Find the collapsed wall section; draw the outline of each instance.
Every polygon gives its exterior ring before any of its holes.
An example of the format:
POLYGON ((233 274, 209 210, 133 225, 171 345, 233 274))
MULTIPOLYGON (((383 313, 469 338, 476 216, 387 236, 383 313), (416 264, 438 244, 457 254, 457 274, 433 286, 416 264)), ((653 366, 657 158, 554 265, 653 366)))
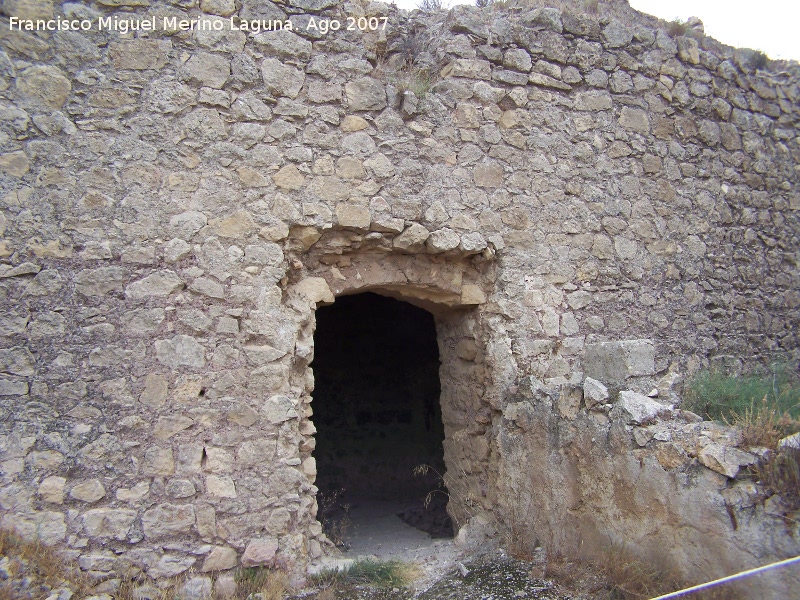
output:
MULTIPOLYGON (((798 358, 798 85, 796 65, 779 72, 757 69, 750 54, 652 29, 546 9, 507 12, 458 7, 446 14, 409 16, 379 3, 245 0, 240 10, 218 3, 173 2, 89 7, 72 3, 5 3, 0 58, 0 298, 0 382, 3 525, 64 548, 98 577, 131 564, 154 577, 261 564, 301 569, 327 546, 316 517, 312 370, 314 309, 339 294, 371 289, 417 303, 436 313, 442 366, 445 462, 461 499, 450 506, 457 521, 508 522, 530 497, 551 522, 518 522, 528 538, 561 530, 566 548, 584 539, 619 538, 640 515, 622 492, 603 489, 587 500, 575 488, 578 482, 594 487, 590 439, 608 440, 602 473, 634 443, 598 413, 589 414, 581 385, 600 343, 644 339, 653 359, 636 384, 643 388, 719 355, 798 358), (55 14, 84 19, 192 18, 200 25, 188 30, 31 32, 9 29, 8 17, 33 18, 55 14), (386 16, 387 29, 319 32, 307 24, 317 17, 386 16), (293 22, 280 31, 245 32, 230 17, 293 22), (575 509, 583 522, 578 531, 567 528, 575 509)), ((690 473, 683 456, 650 464, 661 487, 642 495, 643 505, 690 473)), ((779 552, 767 543, 755 558, 731 550, 731 566, 779 552)), ((640 477, 626 458, 621 481, 640 477)), ((715 503, 715 526, 722 530, 724 503, 715 503)), ((725 478, 707 483, 717 494, 730 483, 725 478)), ((694 554, 676 562, 688 572, 694 554)))

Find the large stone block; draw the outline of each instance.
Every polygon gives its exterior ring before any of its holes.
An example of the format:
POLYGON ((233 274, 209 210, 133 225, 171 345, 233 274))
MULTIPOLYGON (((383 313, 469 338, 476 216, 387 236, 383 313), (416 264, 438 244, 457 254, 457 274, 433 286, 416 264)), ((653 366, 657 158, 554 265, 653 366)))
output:
POLYGON ((627 423, 639 425, 646 423, 655 419, 662 413, 671 412, 671 407, 663 405, 648 397, 631 391, 621 391, 613 410, 612 415, 619 414, 627 423))
POLYGON ((205 560, 201 569, 202 572, 218 571, 232 569, 237 565, 238 559, 235 549, 228 547, 217 546, 209 553, 205 560))
POLYGON ((160 340, 156 340, 154 344, 157 358, 160 363, 172 368, 183 366, 202 368, 205 364, 205 350, 193 337, 186 335, 177 335, 170 339, 160 340))
POLYGON ((266 538, 264 539, 254 540, 249 543, 244 552, 241 559, 241 563, 243 567, 268 566, 272 564, 274 560, 279 546, 277 540, 272 538, 266 538))
POLYGON ((112 538, 120 541, 125 540, 130 529, 136 517, 136 512, 132 510, 122 509, 98 508, 86 512, 82 517, 82 521, 84 532, 88 537, 97 538, 112 538))
POLYGON ((172 271, 163 271, 154 273, 138 281, 129 284, 126 288, 125 293, 128 298, 135 300, 142 300, 151 297, 164 297, 182 289, 185 285, 183 281, 177 274, 172 271))
POLYGON ((162 504, 145 511, 142 517, 142 527, 146 537, 156 539, 176 535, 187 535, 194 526, 195 522, 195 513, 194 506, 190 504, 180 505, 162 504))
POLYGON ((364 77, 354 81, 349 82, 345 85, 345 89, 348 105, 351 110, 359 111, 380 110, 386 107, 387 103, 386 92, 384 84, 376 79, 369 77, 364 77))
POLYGON ((231 74, 230 61, 216 54, 202 52, 194 55, 187 62, 184 67, 186 73, 190 80, 196 81, 201 85, 217 89, 222 88, 231 74))
POLYGON ((13 348, 0 350, 0 372, 24 377, 33 375, 35 372, 35 356, 25 347, 18 346, 13 348))
POLYGON ((84 269, 75 275, 74 280, 76 291, 80 294, 87 296, 99 296, 107 294, 111 292, 122 291, 123 284, 122 284, 125 271, 119 267, 101 267, 96 269, 84 269))
POLYGON ((261 71, 264 82, 269 90, 274 94, 278 96, 285 96, 293 99, 298 96, 305 80, 305 75, 302 71, 273 58, 266 58, 262 63, 261 71))
POLYGON ((17 87, 23 94, 39 101, 54 109, 59 109, 65 104, 71 92, 71 82, 59 68, 47 65, 37 65, 26 69, 18 76, 17 87))
POLYGON ((655 346, 651 340, 624 340, 620 341, 600 342, 586 344, 583 362, 583 370, 586 375, 607 385, 618 386, 624 383, 629 377, 651 375, 655 373, 655 346))
POLYGON ((164 66, 167 62, 171 44, 170 40, 152 40, 140 38, 112 42, 109 46, 109 56, 115 68, 120 69, 140 70, 159 69, 164 66))

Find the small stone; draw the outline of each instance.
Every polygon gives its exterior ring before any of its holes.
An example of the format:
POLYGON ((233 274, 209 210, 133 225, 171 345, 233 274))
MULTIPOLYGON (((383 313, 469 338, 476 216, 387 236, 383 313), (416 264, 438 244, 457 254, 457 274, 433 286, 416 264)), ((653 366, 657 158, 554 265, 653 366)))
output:
POLYGON ((126 296, 133 300, 142 300, 153 297, 165 297, 182 289, 185 285, 182 279, 175 273, 169 270, 154 273, 138 281, 132 283, 127 286, 125 292, 126 296))
POLYGON ((634 439, 638 447, 645 447, 654 437, 652 432, 650 429, 641 427, 634 427, 633 431, 634 439))
POLYGON ((237 498, 238 496, 233 479, 226 476, 208 475, 206 478, 206 491, 209 496, 224 498, 237 498))
POLYGON ((488 245, 484 237, 478 232, 471 232, 461 236, 460 250, 466 254, 476 254, 482 252, 488 245))
POLYGON ((295 285, 293 291, 298 295, 311 303, 316 304, 321 302, 326 303, 332 303, 335 299, 325 279, 318 277, 311 277, 302 280, 295 285))
POLYGON ((179 432, 189 428, 194 425, 194 421, 187 417, 180 415, 159 417, 153 430, 153 436, 157 439, 163 441, 168 439, 179 432))
POLYGON ((211 279, 202 277, 196 279, 190 284, 189 289, 191 291, 208 297, 220 299, 225 298, 224 289, 222 285, 211 279))
POLYGON ((475 184, 480 187, 486 187, 497 188, 503 185, 505 173, 503 168, 498 162, 490 161, 491 162, 480 163, 474 167, 473 175, 475 184))
POLYGON ((586 377, 584 381, 583 392, 584 390, 584 401, 587 409, 591 410, 594 406, 606 404, 609 397, 609 392, 605 385, 604 385, 599 381, 590 377, 586 377))
POLYGON ((71 85, 70 81, 61 70, 56 67, 47 65, 27 67, 18 77, 17 86, 20 91, 27 96, 37 99, 53 109, 60 109, 66 102, 71 92, 71 85))
POLYGON ((157 408, 161 406, 165 403, 168 393, 168 383, 166 379, 159 375, 149 374, 145 377, 144 388, 139 398, 141 403, 151 408, 157 408))
POLYGON ((754 455, 743 451, 736 448, 715 443, 710 443, 701 449, 698 453, 698 458, 701 463, 708 468, 729 478, 735 478, 741 466, 747 466, 755 463, 757 459, 754 455))
POLYGON ((64 496, 66 480, 64 477, 54 476, 50 476, 44 479, 43 479, 38 488, 38 493, 43 501, 58 504, 62 504, 64 500, 64 496))
POLYGON ((101 508, 90 510, 83 514, 82 518, 83 528, 87 536, 94 538, 110 538, 122 541, 126 539, 127 535, 137 516, 136 511, 125 509, 118 509, 101 508))
POLYGON ((157 359, 160 363, 172 368, 183 366, 202 368, 205 364, 205 350, 193 337, 181 334, 177 335, 170 339, 156 340, 154 344, 157 359))
POLYGON ((280 395, 276 395, 267 400, 261 410, 262 413, 269 423, 276 425, 293 419, 297 419, 299 415, 292 400, 285 396, 280 395))
POLYGON ((219 333, 235 334, 239 332, 239 323, 236 318, 226 317, 220 317, 217 321, 216 327, 216 331, 219 333))
POLYGON ((531 70, 532 64, 531 58, 527 51, 520 49, 512 49, 505 52, 503 60, 503 65, 508 68, 525 73, 527 73, 531 70))
POLYGON ((209 226, 213 227, 215 231, 220 237, 229 238, 239 238, 244 237, 256 231, 258 227, 249 212, 244 210, 239 210, 227 217, 218 219, 214 219, 209 222, 209 226))
POLYGON ((23 377, 31 376, 35 374, 35 357, 26 347, 18 346, 8 349, 0 349, 0 372, 6 373, 23 377))
POLYGON ((800 432, 799 432, 792 435, 782 438, 778 443, 777 449, 781 449, 791 448, 794 449, 800 449, 800 432))
POLYGON ((261 70, 263 80, 268 90, 278 96, 284 96, 292 99, 297 98, 305 80, 305 73, 274 58, 265 58, 262 63, 261 70))
POLYGON ((610 23, 602 30, 602 36, 606 46, 610 48, 619 48, 628 45, 633 38, 633 32, 626 27, 616 19, 612 19, 610 23))
POLYGON ((195 525, 195 510, 192 504, 173 505, 169 504, 160 504, 146 511, 142 517, 142 525, 145 537, 153 539, 167 537, 173 535, 184 535, 195 525))
POLYGON ((122 284, 124 273, 123 269, 116 267, 102 267, 95 269, 84 269, 75 275, 74 280, 76 291, 81 294, 87 296, 98 296, 107 294, 111 292, 122 291, 122 284))
POLYGON ((154 579, 169 579, 177 576, 189 570, 195 563, 198 560, 193 556, 181 554, 163 554, 155 565, 151 566, 147 569, 147 575, 154 579))
POLYGON ((629 377, 655 374, 655 347, 651 340, 621 340, 623 341, 597 342, 586 345, 583 364, 586 375, 595 379, 613 384, 621 384, 629 377))
POLYGON ((485 60, 475 59, 457 59, 442 69, 441 78, 452 77, 460 77, 473 79, 490 80, 492 76, 491 63, 485 60))
POLYGON ((448 17, 450 24, 450 31, 457 33, 468 33, 481 40, 485 40, 490 36, 486 18, 476 6, 471 6, 460 4, 456 4, 450 11, 448 17))
POLYGON ((528 79, 529 82, 534 85, 544 87, 548 87, 567 91, 572 89, 570 85, 548 75, 540 73, 530 73, 528 79))
POLYGON ((364 165, 376 179, 384 179, 392 176, 396 173, 395 168, 389 159, 383 153, 376 153, 375 155, 368 158, 364 161, 364 165))
POLYGON ((147 476, 172 475, 175 470, 175 465, 172 450, 169 448, 163 448, 156 446, 152 446, 145 451, 142 467, 142 473, 147 476))
POLYGON ((620 410, 627 423, 640 425, 648 421, 656 419, 661 412, 672 412, 672 407, 661 404, 643 395, 630 391, 621 391, 615 406, 615 410, 620 410))
POLYGON ((486 303, 486 296, 482 289, 478 286, 473 284, 467 284, 462 287, 461 300, 461 304, 468 305, 477 305, 486 303))
POLYGON ((242 567, 246 568, 258 566, 270 566, 273 562, 278 549, 278 544, 277 540, 270 538, 255 540, 250 541, 245 550, 241 558, 241 563, 242 567))
POLYGON ((210 600, 212 597, 212 581, 210 577, 196 576, 190 578, 182 587, 176 600, 210 600))
POLYGON ((117 488, 116 495, 117 500, 124 502, 137 502, 145 498, 149 495, 150 487, 148 482, 144 481, 141 481, 131 488, 117 488))
POLYGON ((197 493, 194 485, 191 480, 185 479, 171 479, 165 487, 165 491, 170 497, 178 499, 192 497, 197 493))
POLYGON ((290 31, 282 29, 278 29, 271 31, 265 31, 256 35, 253 41, 258 46, 266 53, 285 60, 306 61, 310 58, 312 50, 312 43, 299 35, 290 31))
POLYGON ((170 218, 169 223, 169 228, 178 239, 184 240, 188 240, 208 223, 207 217, 202 213, 198 211, 186 211, 170 218))
POLYGON ((36 274, 40 271, 41 267, 40 267, 34 263, 29 262, 25 262, 16 266, 6 265, 0 265, 0 279, 36 274))
POLYGON ((451 229, 447 228, 432 231, 426 241, 426 245, 428 252, 434 254, 449 251, 459 247, 461 239, 458 233, 451 229))
POLYGON ((263 227, 259 232, 259 236, 271 242, 280 242, 286 239, 289 234, 289 228, 284 222, 279 222, 274 225, 263 227))
POLYGON ((305 178, 293 163, 285 166, 272 176, 273 181, 278 188, 289 190, 298 190, 302 188, 305 182, 305 178))
POLYGON ((424 245, 430 234, 430 232, 423 226, 415 222, 399 235, 394 238, 392 243, 395 248, 409 252, 417 252, 423 249, 424 245))
POLYGON ((29 394, 29 384, 25 381, 8 379, 4 377, 0 377, 0 396, 23 396, 29 394))
POLYGON ((203 52, 193 54, 184 66, 185 71, 191 81, 197 82, 201 85, 216 89, 221 89, 227 81, 231 74, 230 61, 222 56, 215 54, 203 52))
POLYGON ((611 95, 605 91, 592 91, 581 92, 577 94, 574 104, 575 110, 586 111, 598 111, 611 109, 613 105, 611 95))
POLYGON ((543 7, 541 8, 536 8, 525 13, 521 17, 523 23, 528 26, 537 29, 544 28, 559 34, 563 32, 562 11, 555 8, 543 7))
POLYGON ((683 36, 679 36, 676 40, 678 48, 678 57, 683 61, 693 65, 696 65, 700 63, 699 43, 695 39, 683 36))
POLYGON ((365 230, 369 229, 371 221, 371 215, 369 209, 365 207, 347 203, 340 203, 336 208, 336 214, 338 222, 341 227, 345 227, 365 230))
POLYGON ((109 56, 115 68, 120 69, 141 70, 160 69, 167 63, 171 42, 167 40, 152 40, 140 38, 112 42, 109 46, 109 56))
POLYGON ((0 171, 12 177, 21 177, 30 171, 30 162, 24 152, 20 151, 17 151, 0 155, 0 171))
POLYGON ((102 484, 98 480, 94 479, 86 482, 75 485, 70 492, 70 497, 76 500, 88 503, 94 503, 106 496, 106 491, 102 484))
POLYGON ((200 8, 203 12, 221 16, 229 16, 236 11, 236 4, 234 0, 200 0, 200 8))
POLYGON ((650 132, 650 126, 647 114, 645 110, 627 107, 623 107, 620 115, 619 122, 621 126, 635 131, 639 133, 646 134, 650 132))
POLYGON ((254 169, 247 167, 239 167, 236 172, 241 180, 244 187, 249 188, 269 187, 269 179, 254 169))
POLYGON ((345 85, 345 91, 349 108, 356 111, 362 111, 381 110, 387 106, 386 90, 384 84, 376 79, 369 77, 362 77, 345 85))
POLYGON ((369 124, 366 120, 359 116, 355 115, 346 115, 340 125, 341 130, 347 133, 360 131, 367 128, 369 124))
POLYGON ((245 404, 240 404, 239 406, 227 412, 227 419, 232 422, 245 427, 248 427, 254 424, 258 419, 258 414, 256 410, 245 404))

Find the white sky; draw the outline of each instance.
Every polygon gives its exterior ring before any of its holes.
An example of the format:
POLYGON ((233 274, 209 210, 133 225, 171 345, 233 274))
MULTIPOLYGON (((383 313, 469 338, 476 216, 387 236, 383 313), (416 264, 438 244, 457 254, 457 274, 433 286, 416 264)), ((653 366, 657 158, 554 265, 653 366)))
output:
MULTIPOLYGON (((698 16, 703 22, 707 34, 726 44, 737 47, 747 47, 764 51, 772 58, 794 59, 800 61, 800 0, 630 0, 630 4, 637 10, 654 15, 669 21, 678 18, 684 20, 691 16, 698 16)), ((420 0, 394 0, 400 8, 414 9, 420 0)), ((474 0, 453 0, 450 4, 474 4, 474 0)))

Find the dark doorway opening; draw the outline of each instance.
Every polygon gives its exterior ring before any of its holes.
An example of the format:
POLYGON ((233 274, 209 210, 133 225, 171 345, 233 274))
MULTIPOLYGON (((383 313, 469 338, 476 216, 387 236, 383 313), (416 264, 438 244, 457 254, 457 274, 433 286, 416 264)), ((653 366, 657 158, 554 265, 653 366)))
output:
POLYGON ((439 355, 434 318, 429 312, 405 302, 371 293, 339 297, 334 304, 317 309, 313 369, 315 380, 313 399, 314 423, 317 429, 315 456, 317 463, 320 512, 319 517, 329 536, 337 542, 347 518, 346 512, 354 503, 393 502, 400 508, 398 515, 409 524, 436 537, 452 537, 452 525, 445 509, 448 497, 439 474, 444 474, 443 446, 444 434, 440 404, 439 355), (420 464, 431 467, 425 475, 418 472, 420 464))

